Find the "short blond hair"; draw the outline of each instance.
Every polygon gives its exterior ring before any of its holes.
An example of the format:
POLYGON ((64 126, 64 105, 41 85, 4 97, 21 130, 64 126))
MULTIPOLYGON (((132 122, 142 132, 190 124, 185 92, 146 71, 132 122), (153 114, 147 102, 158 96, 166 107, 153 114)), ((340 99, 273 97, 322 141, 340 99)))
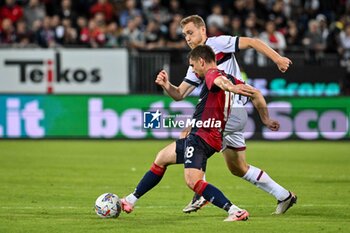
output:
POLYGON ((186 25, 191 22, 198 28, 203 26, 204 27, 205 27, 205 23, 203 19, 203 18, 198 15, 193 15, 189 16, 181 20, 180 25, 182 29, 185 25, 186 25))

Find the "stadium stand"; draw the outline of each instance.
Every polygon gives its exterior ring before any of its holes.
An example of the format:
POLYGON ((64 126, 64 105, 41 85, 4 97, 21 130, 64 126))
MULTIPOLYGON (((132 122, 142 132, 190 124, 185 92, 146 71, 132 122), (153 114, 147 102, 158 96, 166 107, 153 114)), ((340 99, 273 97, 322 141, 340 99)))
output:
MULTIPOLYGON (((168 1, 154 0, 76 0, 1 0, 0 5, 0 48, 14 47, 19 48, 27 47, 58 48, 65 47, 72 48, 125 48, 143 50, 159 50, 186 49, 186 45, 181 38, 181 30, 178 22, 183 17, 190 14, 198 14, 205 18, 208 25, 208 36, 227 34, 242 36, 258 37, 280 52, 292 58, 295 63, 302 65, 309 64, 327 66, 342 66, 350 70, 350 25, 350 1, 340 0, 331 1, 325 0, 298 0, 294 1, 278 0, 213 0, 206 4, 198 0, 172 0, 168 1)), ((268 61, 252 51, 248 50, 241 54, 243 64, 255 64, 262 66, 270 65, 268 61)), ((345 84, 349 86, 350 80, 345 80, 345 84)), ((349 88, 344 93, 350 93, 349 88)))

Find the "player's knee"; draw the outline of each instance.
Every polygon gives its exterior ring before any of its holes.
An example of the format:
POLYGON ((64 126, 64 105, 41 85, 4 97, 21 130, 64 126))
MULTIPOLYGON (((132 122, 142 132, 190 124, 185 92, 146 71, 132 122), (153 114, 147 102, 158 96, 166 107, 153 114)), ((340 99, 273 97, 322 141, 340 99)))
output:
POLYGON ((176 156, 172 156, 168 154, 163 150, 159 152, 158 153, 154 162, 154 163, 158 165, 158 166, 165 167, 167 166, 176 163, 173 161, 176 161, 176 156))
POLYGON ((165 160, 165 154, 160 151, 156 156, 156 158, 154 162, 156 164, 160 166, 164 166, 166 165, 165 160))

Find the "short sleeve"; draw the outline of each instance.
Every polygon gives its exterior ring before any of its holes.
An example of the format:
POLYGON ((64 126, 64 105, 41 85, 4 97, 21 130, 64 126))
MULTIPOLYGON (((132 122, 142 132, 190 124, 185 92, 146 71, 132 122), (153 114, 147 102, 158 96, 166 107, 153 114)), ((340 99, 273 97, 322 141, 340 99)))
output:
POLYGON ((189 67, 183 81, 187 82, 187 83, 196 87, 198 87, 202 82, 202 80, 198 78, 194 72, 193 71, 192 67, 190 65, 189 67))
POLYGON ((239 51, 239 37, 234 36, 222 35, 224 36, 212 37, 210 38, 206 44, 212 47, 216 48, 216 50, 225 53, 234 53, 239 51))

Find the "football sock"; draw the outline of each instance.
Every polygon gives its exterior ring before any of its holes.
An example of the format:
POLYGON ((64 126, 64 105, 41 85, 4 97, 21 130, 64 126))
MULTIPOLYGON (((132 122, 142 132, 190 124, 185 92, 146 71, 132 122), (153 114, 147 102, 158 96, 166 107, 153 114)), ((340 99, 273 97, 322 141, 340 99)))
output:
POLYGON ((129 194, 126 198, 125 196, 125 200, 129 203, 133 205, 135 205, 136 201, 137 203, 138 197, 137 199, 133 193, 129 194))
MULTIPOLYGON (((193 198, 193 201, 198 200, 200 199, 201 195, 198 195, 196 192, 193 198)), ((203 179, 201 180, 206 181, 206 177, 204 172, 203 179)))
POLYGON ((284 188, 270 178, 268 174, 260 169, 255 167, 249 164, 249 168, 247 172, 242 178, 248 181, 263 190, 272 195, 278 200, 285 200, 290 195, 289 191, 284 188))
POLYGON ((232 204, 224 195, 219 189, 203 180, 198 180, 194 187, 194 191, 198 194, 204 197, 205 199, 213 204, 218 207, 223 209, 227 211, 231 208, 232 204))
POLYGON ((163 168, 153 163, 150 169, 144 176, 140 181, 135 190, 133 194, 137 199, 138 199, 158 184, 162 178, 166 170, 166 166, 165 168, 163 168))
POLYGON ((241 209, 235 205, 233 203, 232 206, 229 208, 228 213, 231 214, 237 211, 240 211, 241 209))

